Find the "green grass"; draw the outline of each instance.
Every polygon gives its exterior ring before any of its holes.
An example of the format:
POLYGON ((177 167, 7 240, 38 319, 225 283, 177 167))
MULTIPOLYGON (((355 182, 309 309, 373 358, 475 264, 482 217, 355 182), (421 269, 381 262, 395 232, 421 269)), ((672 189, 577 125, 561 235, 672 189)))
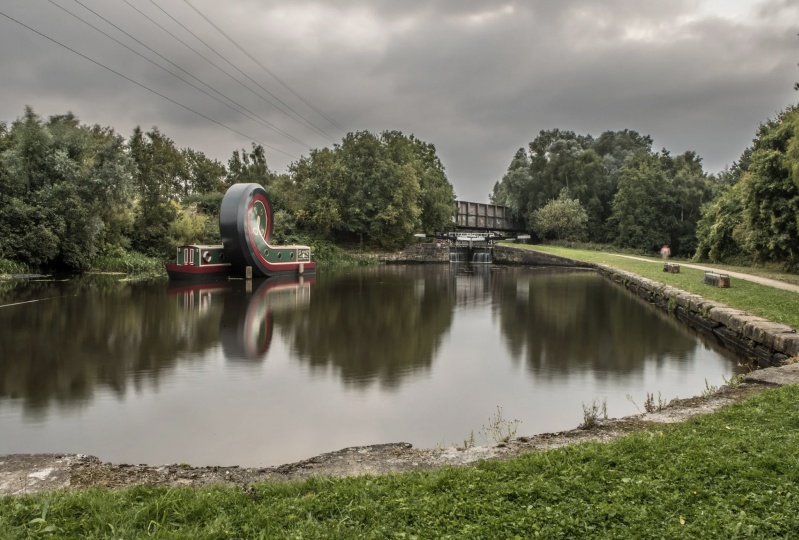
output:
MULTIPOLYGON (((739 279, 731 279, 731 288, 723 289, 703 284, 703 271, 682 267, 679 274, 663 273, 661 265, 624 258, 610 253, 540 245, 531 246, 513 245, 515 247, 520 247, 566 257, 577 260, 608 265, 623 270, 694 293, 775 322, 787 324, 799 330, 799 294, 739 279)), ((756 274, 748 268, 736 267, 737 272, 756 274)), ((726 269, 717 265, 705 265, 717 267, 721 270, 726 269)))
POLYGON ((120 272, 143 278, 158 277, 165 277, 166 273, 164 264, 159 258, 149 257, 136 251, 128 251, 113 255, 101 256, 97 257, 93 264, 92 271, 99 272, 120 272))
POLYGON ((0 275, 7 274, 14 274, 27 273, 28 271, 27 267, 20 263, 6 259, 0 258, 0 275))
POLYGON ((799 386, 769 391, 723 410, 675 425, 656 426, 607 444, 589 443, 538 453, 532 453, 504 462, 483 462, 471 467, 375 477, 316 479, 291 483, 260 483, 248 492, 238 488, 175 489, 139 487, 117 492, 97 489, 0 499, 0 538, 387 538, 774 538, 799 536, 799 417, 799 386))
POLYGON ((315 241, 310 243, 312 248, 313 258, 318 264, 318 271, 334 270, 356 266, 369 266, 378 264, 378 259, 368 253, 363 253, 359 249, 352 247, 348 249, 326 241, 315 241))

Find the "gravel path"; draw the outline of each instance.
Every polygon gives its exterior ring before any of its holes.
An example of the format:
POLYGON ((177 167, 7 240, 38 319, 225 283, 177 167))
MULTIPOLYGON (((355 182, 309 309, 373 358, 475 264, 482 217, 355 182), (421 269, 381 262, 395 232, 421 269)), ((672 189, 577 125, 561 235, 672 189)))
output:
MULTIPOLYGON (((728 275, 733 278, 745 280, 788 291, 799 293, 799 286, 780 281, 744 273, 722 270, 715 268, 699 265, 680 262, 680 266, 705 271, 720 273, 728 275)), ((615 256, 651 263, 662 264, 662 261, 641 257, 613 254, 615 256)))

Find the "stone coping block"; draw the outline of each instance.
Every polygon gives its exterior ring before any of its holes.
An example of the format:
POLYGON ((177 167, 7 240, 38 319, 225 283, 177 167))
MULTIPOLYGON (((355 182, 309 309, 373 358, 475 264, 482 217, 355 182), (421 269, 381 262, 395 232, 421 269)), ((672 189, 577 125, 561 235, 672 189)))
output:
POLYGON ((792 328, 786 325, 778 323, 775 323, 765 320, 759 321, 749 321, 744 326, 743 332, 744 336, 756 342, 761 343, 770 348, 775 349, 775 342, 777 335, 783 334, 796 335, 796 331, 792 328))
POLYGON ((799 334, 795 333, 790 334, 786 333, 781 333, 774 336, 774 349, 783 353, 790 357, 799 356, 799 334))
POLYGON ((709 318, 725 326, 729 327, 731 324, 731 320, 736 317, 742 317, 748 315, 743 311, 725 306, 719 306, 712 309, 709 313, 709 318))

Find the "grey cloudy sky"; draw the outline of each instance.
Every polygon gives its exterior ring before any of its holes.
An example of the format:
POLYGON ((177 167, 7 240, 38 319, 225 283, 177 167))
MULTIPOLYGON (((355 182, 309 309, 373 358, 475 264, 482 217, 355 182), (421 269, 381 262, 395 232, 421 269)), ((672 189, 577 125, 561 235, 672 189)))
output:
POLYGON ((253 139, 286 153, 267 148, 269 167, 279 172, 308 151, 340 141, 346 130, 398 130, 434 144, 460 199, 484 201, 516 152, 544 129, 561 128, 598 136, 602 131, 628 128, 653 136, 656 150, 665 147, 674 154, 693 149, 704 158, 706 170, 713 173, 732 163, 750 143, 758 124, 799 99, 792 84, 799 79, 799 4, 793 0, 740 1, 724 0, 563 0, 559 1, 417 0, 0 0, 0 59, 0 121, 14 121, 28 104, 42 117, 72 111, 83 123, 109 125, 127 138, 137 124, 146 129, 156 126, 180 147, 191 147, 225 163, 235 148, 248 147, 253 139), (80 17, 213 95, 214 89, 260 117, 256 122, 200 92, 78 21, 58 6, 80 17), (242 134, 234 133, 120 77, 6 18, 14 19, 149 88, 242 134), (215 30, 192 6, 213 22, 324 116, 294 95, 215 30), (101 16, 211 87, 202 85, 96 16, 101 16), (147 15, 218 66, 212 65, 143 16, 147 15), (269 123, 297 139, 292 140, 262 124, 269 123), (283 113, 274 104, 277 98, 292 109, 283 113), (214 52, 185 30, 199 36, 214 52))

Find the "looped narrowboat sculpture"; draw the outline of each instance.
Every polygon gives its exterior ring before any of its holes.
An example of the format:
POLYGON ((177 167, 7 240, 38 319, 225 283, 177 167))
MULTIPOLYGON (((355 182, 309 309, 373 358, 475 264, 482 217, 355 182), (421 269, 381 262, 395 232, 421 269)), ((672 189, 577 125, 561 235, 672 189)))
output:
POLYGON ((223 244, 211 246, 205 245, 186 245, 178 248, 177 261, 166 266, 170 279, 204 279, 228 276, 245 277, 248 267, 252 269, 252 277, 268 277, 299 275, 316 272, 316 263, 311 260, 311 247, 302 245, 274 246, 270 244, 273 226, 273 212, 267 193, 259 184, 247 183, 230 186, 223 199, 220 210, 220 232, 223 244))

